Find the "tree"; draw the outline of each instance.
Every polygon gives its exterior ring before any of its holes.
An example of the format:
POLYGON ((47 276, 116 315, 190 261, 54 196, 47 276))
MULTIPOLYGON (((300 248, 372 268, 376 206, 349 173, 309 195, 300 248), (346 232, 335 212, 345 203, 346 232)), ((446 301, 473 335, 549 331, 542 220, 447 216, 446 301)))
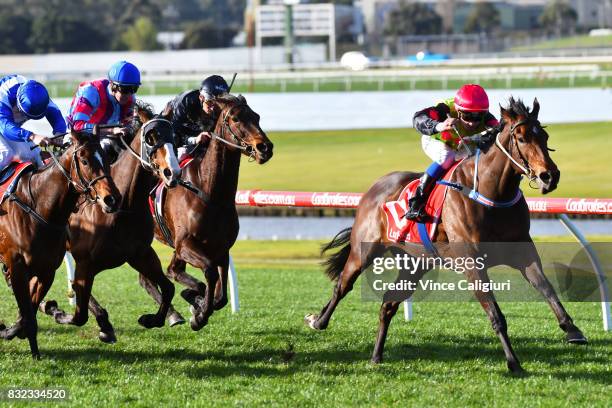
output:
POLYGON ((27 41, 30 35, 32 22, 30 19, 24 16, 16 16, 2 13, 0 16, 0 54, 18 54, 32 52, 27 41))
POLYGON ((409 35, 418 35, 439 34, 442 30, 442 18, 436 12, 426 5, 421 3, 415 3, 402 1, 398 8, 389 13, 384 28, 384 34, 392 36, 409 35))
POLYGON ((575 31, 575 27, 577 20, 577 13, 566 0, 554 0, 549 2, 548 2, 540 18, 540 22, 548 32, 553 32, 558 37, 565 33, 572 33, 575 31))
POLYGON ((490 33, 500 26, 500 15, 498 10, 492 3, 485 1, 477 2, 468 16, 464 28, 464 33, 482 33, 480 32, 490 33))
POLYGON ((208 20, 188 25, 185 31, 185 36, 181 44, 180 48, 186 49, 203 48, 218 48, 230 46, 232 40, 238 31, 226 26, 220 26, 209 20, 208 20))
POLYGON ((89 24, 80 20, 75 16, 66 14, 61 10, 50 8, 45 14, 35 18, 32 24, 31 34, 28 40, 29 47, 36 53, 69 52, 90 51, 103 50, 107 49, 109 41, 102 33, 89 24))
POLYGON ((141 17, 134 21, 136 22, 121 35, 121 40, 130 50, 137 51, 148 51, 160 49, 161 47, 157 40, 157 31, 151 20, 147 17, 141 17))

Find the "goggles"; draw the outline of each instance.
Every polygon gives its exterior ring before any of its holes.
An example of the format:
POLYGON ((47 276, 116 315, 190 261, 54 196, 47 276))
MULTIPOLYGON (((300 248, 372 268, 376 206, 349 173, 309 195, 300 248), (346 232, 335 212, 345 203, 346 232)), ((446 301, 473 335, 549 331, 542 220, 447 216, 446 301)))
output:
POLYGON ((474 112, 464 111, 460 111, 458 112, 460 119, 461 119, 467 122, 477 122, 481 121, 484 117, 485 116, 485 112, 474 112))
POLYGON ((138 91, 139 87, 138 85, 125 85, 113 84, 112 87, 113 91, 118 91, 123 94, 134 94, 138 91))

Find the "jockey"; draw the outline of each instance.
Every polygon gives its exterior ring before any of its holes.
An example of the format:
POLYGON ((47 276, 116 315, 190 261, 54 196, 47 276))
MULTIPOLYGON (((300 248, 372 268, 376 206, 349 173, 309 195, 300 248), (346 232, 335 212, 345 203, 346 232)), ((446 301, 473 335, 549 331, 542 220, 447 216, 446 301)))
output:
MULTIPOLYGON (((123 134, 130 133, 129 125, 132 119, 136 99, 135 95, 140 85, 140 72, 136 66, 126 61, 118 61, 110 67, 107 79, 99 79, 88 82, 84 82, 80 84, 74 97, 69 111, 68 122, 72 130, 92 132, 95 125, 110 124, 116 123, 121 125, 111 129, 104 129, 99 132, 101 136, 112 134, 123 134)), ((102 139, 100 144, 113 161, 117 158, 118 150, 110 139, 102 139)))
POLYGON ((172 124, 178 149, 179 162, 185 154, 203 141, 209 140, 210 132, 214 126, 214 119, 215 114, 212 100, 218 96, 229 93, 229 87, 226 81, 220 75, 212 75, 202 81, 200 89, 186 91, 180 94, 168 103, 162 114, 164 117, 168 117, 172 124))
POLYGON ((61 112, 55 103, 51 100, 45 87, 38 82, 26 78, 20 75, 9 75, 0 79, 0 170, 5 168, 14 158, 23 161, 31 161, 39 166, 43 164, 40 155, 40 149, 35 146, 44 146, 51 143, 49 138, 21 128, 22 124, 30 119, 40 119, 45 117, 52 126, 54 134, 66 133, 66 124, 61 112))
POLYGON ((412 220, 422 219, 424 215, 424 205, 437 180, 457 161, 468 156, 470 149, 461 145, 469 142, 474 143, 485 142, 495 130, 490 128, 498 126, 498 121, 489 111, 489 102, 487 94, 481 86, 474 84, 466 84, 459 89, 454 98, 443 101, 434 106, 417 112, 413 118, 413 124, 415 129, 422 134, 421 142, 423 150, 433 161, 421 178, 413 198, 409 200, 410 207, 405 217, 412 220), (484 131, 490 132, 482 136, 476 135, 484 131))

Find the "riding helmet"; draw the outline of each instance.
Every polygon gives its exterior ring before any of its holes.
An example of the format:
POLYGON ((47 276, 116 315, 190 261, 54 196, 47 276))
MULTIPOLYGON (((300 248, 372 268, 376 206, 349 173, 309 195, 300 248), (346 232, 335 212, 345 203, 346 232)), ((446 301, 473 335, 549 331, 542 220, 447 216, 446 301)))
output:
POLYGON ((455 96, 454 101, 455 108, 459 111, 478 112, 488 111, 489 103, 488 97, 484 89, 480 86, 476 84, 466 84, 460 88, 455 96))
POLYGON ((217 75, 212 75, 203 80, 201 84, 200 93, 207 100, 223 94, 229 92, 229 87, 227 83, 221 76, 217 75))
POLYGON ((40 83, 33 80, 29 80, 18 87, 17 96, 17 105, 20 111, 24 113, 29 119, 40 119, 45 116, 49 102, 49 96, 45 87, 40 83))
POLYGON ((118 61, 111 66, 108 73, 108 79, 113 83, 120 85, 127 85, 138 86, 141 84, 140 79, 140 72, 136 66, 126 61, 118 61))

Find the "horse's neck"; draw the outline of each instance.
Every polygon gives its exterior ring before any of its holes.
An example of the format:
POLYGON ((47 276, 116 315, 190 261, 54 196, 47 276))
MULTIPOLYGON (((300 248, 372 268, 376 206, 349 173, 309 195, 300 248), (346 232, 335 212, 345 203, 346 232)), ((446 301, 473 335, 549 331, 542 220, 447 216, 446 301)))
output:
POLYGON ((237 188, 241 155, 239 151, 232 150, 219 141, 213 138, 208 148, 205 155, 201 160, 198 172, 200 181, 201 188, 214 200, 224 201, 229 200, 234 203, 237 188))
MULTIPOLYGON (((156 179, 152 173, 144 169, 139 160, 129 151, 124 151, 117 162, 112 166, 111 173, 114 181, 122 197, 122 209, 146 202, 146 198, 156 179)), ((130 144, 131 148, 138 154, 140 154, 141 144, 141 138, 138 134, 130 144)))
MULTIPOLYGON (((489 199, 496 201, 507 201, 514 198, 519 187, 521 177, 516 172, 509 159, 501 150, 498 146, 492 144, 485 153, 481 152, 478 167, 478 192, 489 199)), ((464 180, 468 186, 472 186, 473 182, 474 167, 475 157, 470 159, 467 174, 468 180, 464 180)))
MULTIPOLYGON (((58 167, 52 164, 46 168, 30 175, 31 179, 23 178, 18 187, 17 194, 25 203, 31 205, 36 212, 52 225, 66 225, 69 217, 76 205, 79 194, 62 173, 58 167), (34 200, 32 203, 32 196, 34 200)), ((65 153, 59 161, 69 175, 72 164, 72 160, 71 153, 65 153)))

